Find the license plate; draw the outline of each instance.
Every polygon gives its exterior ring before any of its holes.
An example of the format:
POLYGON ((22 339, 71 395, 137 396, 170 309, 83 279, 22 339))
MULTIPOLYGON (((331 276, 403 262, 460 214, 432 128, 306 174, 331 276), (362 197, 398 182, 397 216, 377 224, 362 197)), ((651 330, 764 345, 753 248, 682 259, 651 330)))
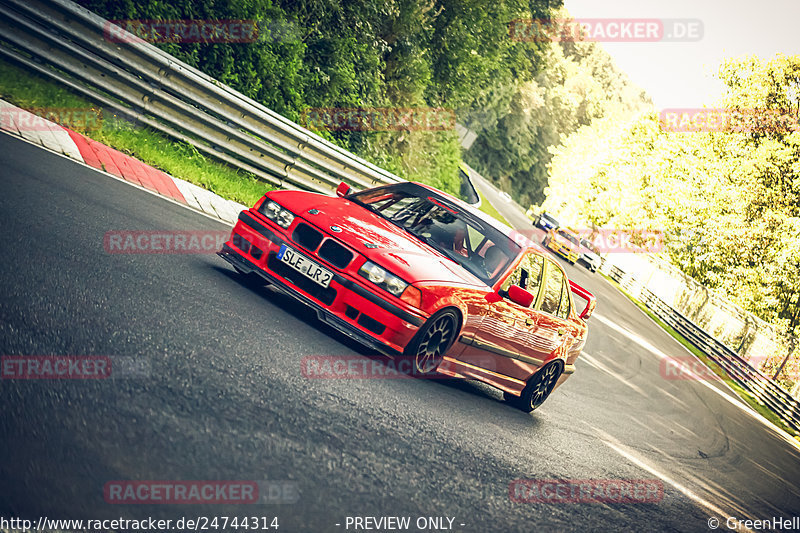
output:
POLYGON ((303 255, 286 245, 282 245, 278 253, 278 259, 292 268, 323 287, 327 288, 333 276, 333 273, 323 268, 303 255))

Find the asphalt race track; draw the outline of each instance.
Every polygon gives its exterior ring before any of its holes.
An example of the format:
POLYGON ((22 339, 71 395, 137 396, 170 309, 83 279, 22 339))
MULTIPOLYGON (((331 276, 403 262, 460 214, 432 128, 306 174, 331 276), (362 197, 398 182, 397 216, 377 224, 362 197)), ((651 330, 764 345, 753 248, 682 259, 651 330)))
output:
POLYGON ((91 519, 199 516, 278 516, 281 531, 346 531, 347 516, 410 516, 453 518, 452 531, 666 530, 707 531, 709 517, 727 517, 765 519, 800 515, 800 450, 744 406, 721 384, 706 381, 664 379, 660 359, 688 353, 597 274, 566 265, 569 276, 598 295, 597 314, 591 318, 588 345, 573 377, 536 412, 526 415, 506 405, 497 391, 473 382, 408 379, 307 379, 300 371, 303 356, 366 355, 370 352, 319 322, 305 307, 262 287, 244 282, 214 254, 110 254, 103 246, 105 232, 117 230, 226 230, 223 224, 7 135, 0 135, 0 213, 3 257, 0 290, 0 355, 92 355, 133 358, 147 371, 126 378, 91 380, 0 380, 0 516, 91 519), (296 503, 239 505, 119 505, 105 502, 103 487, 113 480, 269 480, 295 483, 296 503), (664 497, 653 503, 514 503, 509 496, 509 483, 516 479, 660 480, 664 497))

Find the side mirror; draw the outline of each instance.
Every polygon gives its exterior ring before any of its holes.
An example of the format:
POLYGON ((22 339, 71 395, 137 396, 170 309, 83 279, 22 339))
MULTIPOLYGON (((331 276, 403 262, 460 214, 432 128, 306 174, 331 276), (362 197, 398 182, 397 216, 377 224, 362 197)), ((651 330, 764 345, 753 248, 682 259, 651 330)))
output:
POLYGON ((338 197, 343 197, 349 194, 351 190, 350 186, 348 185, 344 182, 339 182, 341 183, 337 186, 336 193, 338 197))
POLYGON ((530 292, 517 285, 511 285, 508 290, 508 296, 511 301, 523 307, 528 307, 532 304, 534 299, 534 295, 530 292))

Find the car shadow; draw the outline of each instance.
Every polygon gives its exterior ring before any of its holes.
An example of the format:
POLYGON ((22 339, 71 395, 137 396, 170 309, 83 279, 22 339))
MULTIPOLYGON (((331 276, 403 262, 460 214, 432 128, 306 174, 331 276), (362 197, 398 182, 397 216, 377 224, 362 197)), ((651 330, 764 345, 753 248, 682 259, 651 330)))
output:
POLYGON ((231 280, 238 283, 285 312, 304 323, 317 329, 359 355, 371 360, 372 367, 386 375, 392 372, 404 373, 411 379, 421 382, 429 382, 434 386, 442 386, 478 399, 471 407, 481 409, 470 413, 479 416, 502 416, 505 423, 519 424, 519 429, 528 429, 535 428, 541 424, 541 419, 536 416, 536 412, 524 413, 505 402, 500 391, 476 380, 456 378, 440 375, 428 377, 400 371, 401 366, 396 364, 397 359, 378 352, 362 344, 318 319, 315 311, 301 302, 276 290, 270 288, 268 284, 260 278, 241 275, 233 269, 215 265, 211 268, 231 280))
POLYGON ((318 319, 316 311, 301 302, 274 289, 270 288, 269 284, 261 278, 255 277, 250 277, 240 274, 233 269, 222 266, 212 265, 212 269, 245 287, 255 294, 267 300, 281 310, 286 312, 295 318, 310 326, 317 328, 340 343, 362 355, 368 355, 375 352, 355 340, 318 319))
POLYGON ((456 378, 446 378, 437 381, 444 386, 457 391, 477 397, 481 400, 472 405, 474 414, 480 418, 486 419, 497 420, 497 416, 502 416, 504 425, 511 423, 516 424, 518 429, 537 429, 543 422, 537 412, 525 413, 507 403, 504 399, 501 391, 479 381, 456 378))

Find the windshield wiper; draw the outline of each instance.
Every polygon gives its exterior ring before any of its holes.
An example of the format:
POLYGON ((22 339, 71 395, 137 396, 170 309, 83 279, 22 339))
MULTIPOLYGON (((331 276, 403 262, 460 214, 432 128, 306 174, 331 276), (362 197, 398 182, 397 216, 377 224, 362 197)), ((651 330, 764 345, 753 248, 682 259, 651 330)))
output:
POLYGON ((347 200, 351 201, 372 212, 378 214, 382 216, 379 212, 374 209, 370 204, 367 204, 363 202, 362 201, 352 197, 346 197, 347 200))
POLYGON ((445 250, 446 255, 453 261, 479 279, 483 279, 484 274, 481 273, 474 269, 473 265, 469 262, 464 260, 464 256, 448 250, 445 250))
POLYGON ((483 278, 482 274, 473 269, 471 264, 463 261, 463 256, 441 247, 434 241, 416 233, 394 220, 394 219, 375 209, 372 206, 354 198, 347 198, 382 218, 383 218, 404 231, 411 236, 427 245, 444 257, 449 260, 465 269, 480 279, 483 278))
POLYGON ((484 275, 473 268, 473 265, 467 261, 465 261, 465 257, 453 251, 439 246, 433 241, 424 237, 414 235, 419 239, 453 262, 460 266, 483 281, 484 275))

